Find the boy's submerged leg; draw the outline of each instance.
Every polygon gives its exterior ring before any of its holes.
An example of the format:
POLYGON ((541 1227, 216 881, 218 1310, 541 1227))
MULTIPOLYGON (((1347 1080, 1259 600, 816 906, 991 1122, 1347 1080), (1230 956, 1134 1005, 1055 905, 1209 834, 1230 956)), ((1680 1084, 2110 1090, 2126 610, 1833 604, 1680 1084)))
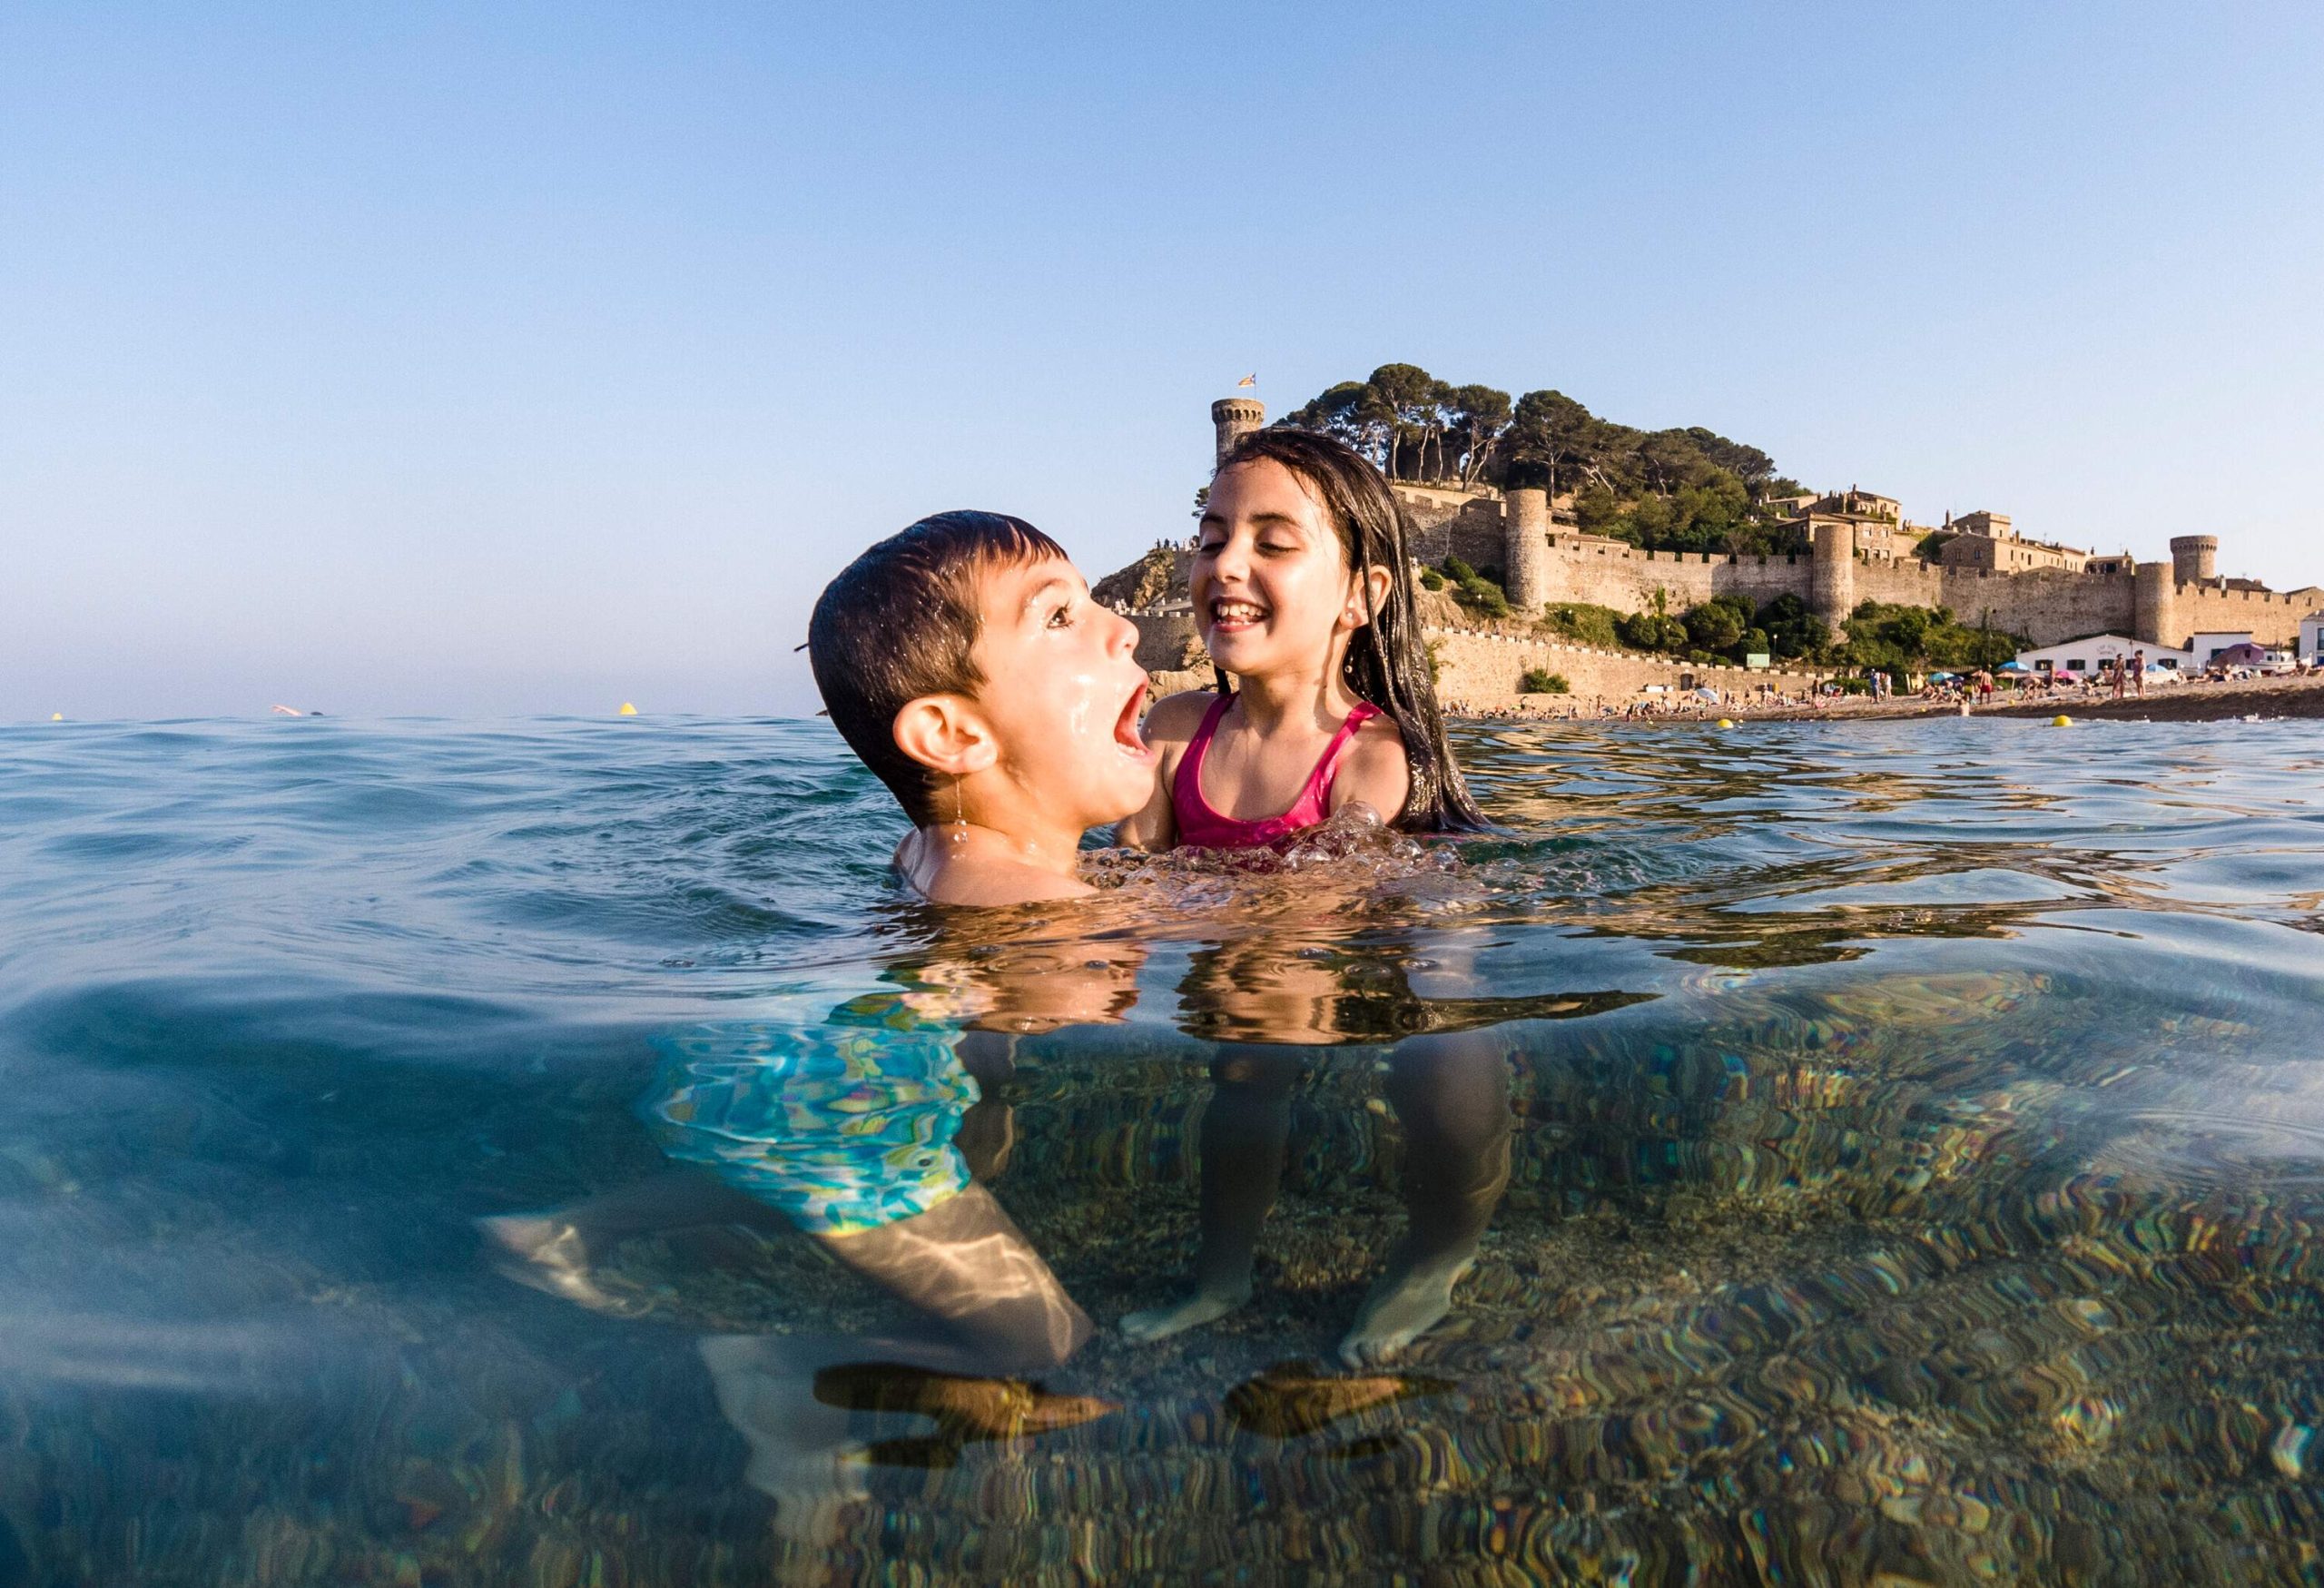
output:
POLYGON ((592 1267, 620 1242, 641 1236, 723 1226, 737 1226, 768 1234, 788 1233, 793 1226, 773 1209, 701 1171, 676 1169, 545 1213, 500 1215, 478 1219, 476 1224, 494 1247, 501 1273, 517 1281, 596 1311, 620 1314, 635 1309, 597 1285, 592 1267))
POLYGON ((1505 1042, 1494 1030, 1407 1038, 1392 1056, 1385 1090, 1403 1129, 1406 1145, 1408 1227, 1340 1347, 1340 1356, 1351 1367, 1370 1368, 1389 1364, 1450 1312, 1452 1288, 1473 1263, 1478 1245, 1506 1186, 1510 1175, 1512 1122, 1505 1042))
POLYGON ((1177 1304, 1129 1314, 1121 1322, 1123 1335, 1135 1341, 1155 1341, 1216 1320, 1240 1307, 1250 1297, 1257 1238, 1279 1189, 1289 1129, 1289 1097, 1303 1066, 1295 1049, 1236 1045, 1225 1050, 1213 1065, 1214 1092, 1206 1105, 1200 1132, 1200 1241, 1191 1294, 1177 1304))
POLYGON ((968 1347, 957 1371, 1005 1375, 1061 1365, 1089 1336, 1091 1322, 990 1193, 973 1184, 933 1208, 877 1228, 818 1238, 826 1251, 924 1315, 946 1326, 968 1347))

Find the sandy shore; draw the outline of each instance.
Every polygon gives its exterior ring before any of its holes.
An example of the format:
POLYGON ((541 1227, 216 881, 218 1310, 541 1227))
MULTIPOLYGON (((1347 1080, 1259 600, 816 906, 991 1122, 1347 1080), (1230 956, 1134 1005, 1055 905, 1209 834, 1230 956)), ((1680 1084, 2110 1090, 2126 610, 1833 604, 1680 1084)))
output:
MULTIPOLYGON (((2019 701, 2012 692, 1997 693, 1994 705, 1973 707, 1971 715, 2048 718, 2061 714, 2079 718, 2112 718, 2155 721, 2233 720, 2255 715, 2262 718, 2324 718, 2324 675, 2301 677, 2280 676, 2225 683, 2196 682, 2152 687, 2144 697, 2113 701, 2109 694, 2064 691, 2045 698, 2019 701)), ((1672 712, 1649 720, 1714 720, 1720 717, 1763 720, 1896 719, 1959 715, 1958 704, 1911 698, 1876 703, 1856 696, 1823 706, 1702 705, 1700 711, 1672 712)), ((1562 713, 1512 709, 1505 712, 1471 711, 1461 715, 1496 719, 1562 720, 1562 713)))

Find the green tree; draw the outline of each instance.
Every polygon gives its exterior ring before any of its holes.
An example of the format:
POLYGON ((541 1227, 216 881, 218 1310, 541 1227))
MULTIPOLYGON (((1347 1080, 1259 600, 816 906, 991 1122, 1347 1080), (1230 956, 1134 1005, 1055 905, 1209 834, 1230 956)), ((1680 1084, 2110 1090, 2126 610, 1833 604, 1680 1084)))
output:
POLYGON ((1384 469, 1388 465, 1390 441, 1397 420, 1393 409, 1384 399, 1365 381, 1341 382, 1284 417, 1283 425, 1334 436, 1384 469))
POLYGON ((1732 653, 1738 647, 1754 615, 1747 598, 1726 596, 1700 604, 1688 613, 1683 621, 1691 642, 1704 651, 1718 654, 1732 653))
POLYGON ((1420 478, 1425 467, 1429 441, 1440 427, 1439 408, 1443 385, 1425 370, 1411 364, 1391 363, 1374 370, 1366 384, 1393 415, 1386 471, 1393 478, 1420 478))
POLYGON ((1758 626, 1768 634, 1769 654, 1779 659, 1820 659, 1830 646, 1830 636, 1825 624, 1810 611, 1804 601, 1796 595, 1785 594, 1764 605, 1758 615, 1758 626))
POLYGON ((1452 389, 1446 405, 1447 421, 1459 444, 1458 477, 1463 486, 1473 486, 1485 475, 1512 419, 1512 404, 1508 394, 1490 387, 1472 384, 1452 389))

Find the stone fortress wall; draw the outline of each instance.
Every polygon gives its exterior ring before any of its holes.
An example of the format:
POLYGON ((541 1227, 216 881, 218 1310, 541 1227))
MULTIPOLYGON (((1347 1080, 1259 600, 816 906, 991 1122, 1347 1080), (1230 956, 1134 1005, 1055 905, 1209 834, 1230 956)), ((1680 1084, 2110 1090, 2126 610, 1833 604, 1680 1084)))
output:
POLYGON ((2269 591, 2215 575, 2216 537, 2191 536, 2173 539, 2171 563, 2141 563, 2126 573, 2114 568, 2128 559, 2098 559, 2099 568, 1983 567, 1968 557, 1935 565, 1858 549, 1852 525, 1821 520, 1812 523, 1809 552, 1783 556, 1655 552, 1555 527, 1544 492, 1467 492, 1399 484, 1394 488, 1413 524, 1413 554, 1425 563, 1441 563, 1448 552, 1473 565, 1502 568, 1512 606, 1535 613, 1546 603, 1586 603, 1629 613, 1652 609, 1658 593, 1673 614, 1718 596, 1738 593, 1760 606, 1782 595, 1795 595, 1835 628, 1863 600, 1951 608, 1959 622, 2021 635, 2035 646, 2107 631, 2182 650, 2195 631, 2250 632, 2261 645, 2294 644, 2301 618, 2324 606, 2324 590, 2269 591))
POLYGON ((1584 704, 1597 697, 1622 703, 1654 684, 1676 690, 1702 686, 1747 695, 1764 686, 1787 694, 1807 691, 1817 682, 1810 675, 1780 670, 1753 670, 1729 666, 1684 664, 1641 653, 1607 650, 1485 632, 1433 628, 1425 636, 1436 670, 1435 688, 1440 700, 1455 705, 1494 701, 1516 693, 1525 673, 1536 669, 1566 678, 1570 687, 1570 699, 1584 704))
MULTIPOLYGON (((1407 515, 1413 557, 1438 565, 1449 557, 1502 570, 1511 605, 1530 615, 1550 603, 1584 603, 1630 614, 1662 606, 1673 614, 1731 592, 1759 605, 1791 594, 1835 629, 1863 601, 1950 608, 1960 622, 2023 636, 2034 646, 2111 631, 2169 649, 2187 649, 2194 632, 2248 633, 2264 646, 2295 644, 2301 618, 2324 607, 2324 589, 2275 592, 2216 575, 2217 538, 2198 534, 2173 538, 2170 563, 2097 557, 2017 538, 2006 516, 1980 512, 1946 524, 1961 536, 1933 566, 1908 553, 1921 531, 1903 524, 1892 500, 1853 490, 1835 498, 1846 511, 1807 514, 1809 551, 1787 556, 1655 552, 1557 526, 1546 492, 1396 483, 1393 488, 1407 515), (1857 502, 1876 503, 1881 517, 1850 518, 1857 502)), ((1437 626, 1426 630, 1445 699, 1481 700, 1514 695, 1523 672, 1535 668, 1566 676, 1576 696, 1626 697, 1649 684, 1796 690, 1810 683, 1808 676, 1688 665, 1649 656, 1437 626)), ((1210 676, 1191 613, 1181 607, 1137 612, 1139 664, 1173 686, 1206 686, 1210 676)), ((1236 397, 1212 405, 1217 456, 1265 420, 1263 404, 1236 397)))

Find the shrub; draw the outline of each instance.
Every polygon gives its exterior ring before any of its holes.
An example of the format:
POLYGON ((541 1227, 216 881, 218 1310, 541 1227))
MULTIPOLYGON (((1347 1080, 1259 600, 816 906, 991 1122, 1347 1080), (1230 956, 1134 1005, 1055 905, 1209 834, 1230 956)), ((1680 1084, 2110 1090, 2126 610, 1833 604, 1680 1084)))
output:
POLYGON ((1528 694, 1542 694, 1561 695, 1570 693, 1570 683, 1562 675, 1551 673, 1543 669, 1535 668, 1527 670, 1521 680, 1521 692, 1528 694))
POLYGON ((1607 649, 1618 648, 1621 643, 1617 632, 1618 615, 1612 608, 1587 603, 1554 603, 1544 608, 1543 624, 1550 631, 1577 643, 1607 649))
POLYGON ((1488 618, 1505 618, 1513 615, 1502 586, 1457 557, 1448 556, 1439 568, 1423 567, 1420 577, 1423 587, 1433 591, 1449 590, 1456 602, 1472 615, 1488 618))
POLYGON ((1679 652, 1688 648, 1689 641, 1687 627, 1679 619, 1653 613, 1630 614, 1618 620, 1616 627, 1622 643, 1632 648, 1662 652, 1679 652))
POLYGON ((1699 605, 1685 615, 1684 621, 1693 644, 1707 652, 1724 653, 1735 649, 1756 616, 1749 599, 1729 594, 1699 605))
POLYGON ((1470 610, 1488 618, 1502 618, 1512 616, 1512 609, 1501 587, 1475 575, 1461 582, 1454 598, 1470 610))

